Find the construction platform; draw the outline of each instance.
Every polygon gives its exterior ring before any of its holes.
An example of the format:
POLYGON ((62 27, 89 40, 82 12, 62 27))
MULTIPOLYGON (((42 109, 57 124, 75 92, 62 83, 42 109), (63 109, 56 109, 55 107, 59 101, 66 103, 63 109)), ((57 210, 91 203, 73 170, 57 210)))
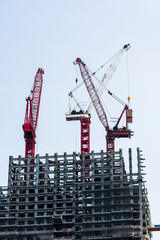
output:
POLYGON ((38 155, 34 158, 23 158, 20 156, 17 158, 10 157, 9 162, 9 166, 8 187, 0 187, 0 239, 7 240, 54 240, 96 240, 100 239, 123 240, 147 240, 152 239, 147 229, 150 224, 150 213, 146 190, 142 172, 143 166, 142 150, 137 149, 137 163, 138 169, 135 174, 132 169, 132 150, 129 148, 129 171, 125 172, 124 161, 121 150, 113 153, 107 153, 102 151, 98 153, 92 152, 89 154, 76 154, 78 153, 58 155, 59 154, 40 156, 38 155))

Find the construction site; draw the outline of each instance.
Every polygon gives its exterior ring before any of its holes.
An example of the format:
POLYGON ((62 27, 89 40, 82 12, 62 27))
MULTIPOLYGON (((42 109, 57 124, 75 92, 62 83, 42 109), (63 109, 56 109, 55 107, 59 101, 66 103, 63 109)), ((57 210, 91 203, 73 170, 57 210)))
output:
MULTIPOLYGON (((143 156, 142 150, 137 147, 136 154, 133 154, 131 148, 128 149, 128 157, 124 157, 123 153, 123 149, 116 150, 115 145, 115 139, 127 138, 128 139, 132 137, 134 133, 130 128, 132 121, 132 109, 119 98, 106 88, 106 82, 111 79, 119 64, 123 56, 129 49, 131 45, 127 44, 115 55, 112 61, 99 84, 99 87, 95 87, 92 78, 96 76, 97 71, 91 73, 85 63, 79 58, 73 63, 79 67, 83 82, 88 92, 91 101, 87 110, 84 110, 74 96, 74 90, 69 93, 69 97, 76 103, 78 110, 71 107, 65 117, 67 121, 79 121, 81 130, 81 147, 80 152, 66 153, 41 156, 35 153, 35 142, 44 72, 42 68, 39 68, 36 74, 31 95, 27 99, 25 118, 23 126, 25 145, 25 156, 9 157, 8 178, 8 186, 0 187, 0 239, 5 240, 94 240, 102 239, 119 240, 151 240, 152 236, 151 231, 159 230, 159 226, 151 226, 151 220, 149 202, 144 177, 145 173, 144 170, 145 160, 143 156), (106 135, 106 149, 99 152, 90 151, 90 128, 91 116, 90 111, 91 105, 94 107, 100 121, 104 127, 106 135), (123 106, 122 112, 115 123, 113 128, 111 128, 104 108, 100 98, 104 90, 113 98, 123 106), (133 170, 133 160, 137 162, 137 171, 133 170), (125 126, 119 127, 123 117, 125 120, 125 126), (128 171, 126 168, 126 163, 129 167, 128 171)), ((130 99, 128 95, 128 104, 130 99)))

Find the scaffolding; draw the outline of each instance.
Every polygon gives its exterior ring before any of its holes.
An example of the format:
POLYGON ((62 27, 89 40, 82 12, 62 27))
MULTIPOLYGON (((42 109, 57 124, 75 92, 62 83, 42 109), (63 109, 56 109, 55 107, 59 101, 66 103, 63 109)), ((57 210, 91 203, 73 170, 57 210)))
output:
POLYGON ((103 151, 96 153, 92 151, 89 155, 85 153, 81 154, 76 153, 59 155, 58 154, 41 156, 37 155, 33 158, 24 158, 20 156, 17 158, 10 157, 9 162, 8 187, 0 187, 0 239, 7 240, 39 240, 43 239, 58 240, 95 240, 99 239, 103 240, 107 239, 116 240, 149 240, 151 237, 148 232, 148 226, 150 226, 150 212, 148 199, 143 177, 143 162, 142 151, 137 148, 137 163, 138 169, 136 173, 133 173, 132 166, 132 150, 129 148, 129 169, 128 174, 125 170, 124 161, 121 150, 113 153, 107 153, 103 151))

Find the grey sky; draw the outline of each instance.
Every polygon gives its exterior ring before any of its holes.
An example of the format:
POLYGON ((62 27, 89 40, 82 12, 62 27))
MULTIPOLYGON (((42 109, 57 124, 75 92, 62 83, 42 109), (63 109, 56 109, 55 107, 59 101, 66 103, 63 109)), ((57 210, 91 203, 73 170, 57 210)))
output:
MULTIPOLYGON (((160 78, 160 65, 159 61, 160 51, 160 1, 156 0, 86 0, 42 0, 0 0, 0 94, 1 98, 0 105, 1 112, 0 131, 1 135, 0 140, 1 152, 0 185, 7 185, 8 159, 10 155, 16 156, 20 155, 24 156, 24 143, 22 126, 25 112, 25 98, 29 95, 37 68, 42 66, 45 72, 37 134, 37 153, 41 154, 59 152, 57 153, 80 151, 79 142, 79 135, 80 127, 79 123, 65 122, 65 114, 68 110, 68 92, 75 87, 76 70, 73 61, 79 56, 93 71, 106 61, 129 42, 132 46, 128 53, 129 63, 129 74, 131 105, 133 109, 134 121, 132 128, 136 134, 132 140, 120 140, 116 142, 116 149, 123 148, 126 155, 128 147, 132 147, 135 153, 137 147, 141 148, 146 159, 146 178, 153 224, 160 224, 160 211, 159 204, 160 194, 158 190, 160 177, 159 140, 160 132, 159 123, 160 119, 159 100, 160 78)), ((111 90, 125 101, 128 97, 126 73, 126 58, 124 57, 110 85, 111 90)), ((91 149, 98 151, 105 148, 105 131, 93 110, 91 129, 91 149)), ((159 240, 160 233, 155 233, 153 240, 159 240)), ((116 105, 114 114, 121 109, 116 105)), ((111 103, 104 102, 108 109, 111 103)), ((136 158, 133 163, 136 165, 136 158)))

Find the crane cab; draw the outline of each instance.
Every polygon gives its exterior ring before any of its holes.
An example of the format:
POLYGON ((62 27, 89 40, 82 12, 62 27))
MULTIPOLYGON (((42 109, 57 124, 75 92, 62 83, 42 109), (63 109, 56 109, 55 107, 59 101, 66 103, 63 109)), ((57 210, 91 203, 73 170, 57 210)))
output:
POLYGON ((74 110, 70 113, 68 114, 66 114, 66 120, 69 121, 73 121, 85 119, 90 119, 90 117, 91 117, 89 113, 85 113, 81 110, 78 112, 74 110))

